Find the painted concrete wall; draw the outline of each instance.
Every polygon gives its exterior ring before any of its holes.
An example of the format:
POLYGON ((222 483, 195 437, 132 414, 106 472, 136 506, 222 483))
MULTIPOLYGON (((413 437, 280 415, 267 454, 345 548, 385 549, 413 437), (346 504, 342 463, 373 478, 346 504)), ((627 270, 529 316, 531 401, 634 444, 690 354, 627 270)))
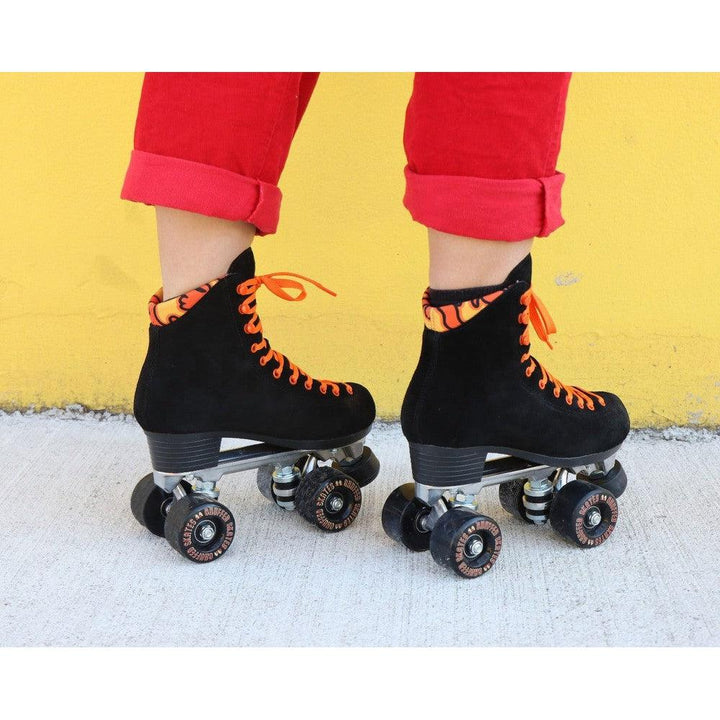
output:
MULTIPOLYGON (((566 382, 616 391, 626 400, 635 426, 720 425, 720 317, 716 310, 720 260, 720 74, 577 74, 572 81, 559 168, 567 174, 564 196, 565 227, 535 244, 535 287, 560 328, 552 352, 536 341, 533 351, 552 372, 566 382)), ((160 284, 152 209, 119 200, 119 192, 132 143, 133 124, 142 77, 137 74, 0 74, 0 406, 6 409, 77 404, 128 412, 146 341, 146 301, 160 284)), ((358 380, 372 388, 382 417, 396 417, 417 356, 421 329, 419 300, 427 279, 425 231, 402 208, 403 174, 402 126, 412 78, 409 74, 323 74, 296 139, 281 185, 285 198, 278 235, 255 241, 259 272, 286 270, 307 274, 339 292, 335 299, 311 290, 304 303, 284 303, 268 293, 259 298, 263 324, 274 345, 315 376, 358 380)))

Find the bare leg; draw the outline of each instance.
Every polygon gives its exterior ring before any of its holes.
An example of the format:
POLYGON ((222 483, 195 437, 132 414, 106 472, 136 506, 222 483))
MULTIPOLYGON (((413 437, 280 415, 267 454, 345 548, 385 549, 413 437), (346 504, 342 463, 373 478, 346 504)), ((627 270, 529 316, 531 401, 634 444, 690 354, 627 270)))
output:
POLYGON ((243 221, 236 222, 175 209, 156 206, 157 229, 164 299, 171 298, 225 274, 232 261, 251 245, 256 230, 255 226, 243 221))
POLYGON ((449 234, 428 227, 429 251, 429 286, 437 290, 446 290, 496 285, 502 283, 510 272, 531 250, 533 239, 508 242, 470 238, 449 234))

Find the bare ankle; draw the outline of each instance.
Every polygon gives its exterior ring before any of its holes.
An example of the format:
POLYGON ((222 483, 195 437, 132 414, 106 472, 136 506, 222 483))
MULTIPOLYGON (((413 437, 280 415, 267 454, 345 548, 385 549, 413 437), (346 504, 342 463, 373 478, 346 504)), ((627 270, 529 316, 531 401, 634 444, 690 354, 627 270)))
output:
POLYGON ((232 221, 165 207, 156 207, 157 228, 164 299, 171 298, 225 274, 231 262, 252 244, 256 230, 255 226, 242 221, 232 221))
POLYGON ((477 239, 454 235, 428 228, 429 252, 429 287, 439 290, 447 290, 471 287, 498 285, 503 282, 510 272, 531 250, 533 238, 512 242, 477 239))

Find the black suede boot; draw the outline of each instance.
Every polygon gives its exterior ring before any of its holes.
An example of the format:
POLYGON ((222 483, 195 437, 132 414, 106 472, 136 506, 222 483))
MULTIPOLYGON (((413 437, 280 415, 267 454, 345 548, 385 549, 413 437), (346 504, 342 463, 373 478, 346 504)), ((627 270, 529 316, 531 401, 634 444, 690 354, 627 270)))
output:
MULTIPOLYGON (((420 358, 402 405, 402 429, 409 442, 415 488, 402 487, 388 500, 383 519, 387 533, 415 550, 430 547, 430 525, 417 534, 406 525, 411 494, 417 507, 430 507, 444 495, 445 509, 460 505, 458 512, 469 514, 467 503, 454 498, 470 496, 475 509, 477 491, 484 485, 514 482, 501 490, 503 505, 526 520, 540 523, 549 519, 556 526, 549 506, 569 478, 592 478, 594 485, 583 494, 601 487, 617 496, 625 489, 625 474, 613 458, 629 431, 629 417, 620 399, 606 392, 590 392, 559 382, 530 355, 529 326, 530 322, 544 341, 556 330, 543 305, 531 289, 531 259, 529 255, 509 274, 504 287, 472 300, 436 307, 430 305, 428 291, 423 298, 425 327, 420 358), (511 456, 499 464, 485 463, 488 452, 511 456)), ((500 536, 498 526, 479 534, 478 554, 456 556, 457 544, 477 516, 447 517, 435 507, 438 526, 435 559, 466 577, 473 577, 490 568, 499 550, 500 536)), ((617 508, 614 497, 602 501, 600 513, 591 512, 590 524, 601 517, 592 533, 560 532, 583 546, 598 544, 612 532, 617 508)), ((576 509, 577 502, 570 511, 557 511, 564 523, 576 509)), ((580 485, 573 482, 575 495, 580 485)))
POLYGON ((362 385, 313 379, 273 348, 263 334, 254 298, 264 283, 282 296, 288 293, 283 287, 304 292, 298 283, 268 276, 256 278, 253 252, 249 248, 234 261, 225 277, 176 299, 177 309, 160 308, 157 296, 151 303, 151 321, 148 353, 137 384, 134 404, 135 418, 151 439, 161 435, 191 435, 195 441, 204 436, 213 447, 221 437, 255 439, 291 448, 309 447, 330 448, 350 444, 366 436, 374 419, 375 407, 370 394, 362 385))
POLYGON ((557 381, 530 354, 529 324, 531 319, 544 340, 555 329, 547 313, 531 289, 531 259, 529 255, 509 274, 505 289, 457 306, 432 307, 425 301, 424 308, 426 323, 419 362, 404 399, 401 418, 403 431, 410 444, 456 448, 484 447, 489 452, 504 453, 534 461, 560 465, 574 465, 592 462, 617 450, 629 432, 629 417, 620 399, 609 393, 590 393, 557 381))
POLYGON ((378 475, 378 460, 363 443, 375 416, 375 405, 369 391, 359 384, 314 379, 271 346, 264 336, 256 307, 256 294, 263 286, 288 301, 305 298, 305 289, 292 272, 256 276, 253 253, 249 248, 235 259, 225 276, 166 302, 157 294, 150 301, 149 347, 135 392, 134 413, 147 436, 154 472, 138 482, 131 504, 136 519, 157 535, 165 535, 172 547, 196 562, 210 562, 226 550, 235 529, 228 509, 216 502, 216 481, 226 473, 258 468, 257 484, 265 496, 284 509, 296 509, 309 521, 330 532, 346 528, 355 518, 360 507, 360 488, 378 475), (260 443, 236 450, 220 451, 222 437, 254 440, 260 443), (198 520, 199 506, 209 515, 205 526, 198 520), (332 467, 317 465, 322 460, 333 460, 332 467))

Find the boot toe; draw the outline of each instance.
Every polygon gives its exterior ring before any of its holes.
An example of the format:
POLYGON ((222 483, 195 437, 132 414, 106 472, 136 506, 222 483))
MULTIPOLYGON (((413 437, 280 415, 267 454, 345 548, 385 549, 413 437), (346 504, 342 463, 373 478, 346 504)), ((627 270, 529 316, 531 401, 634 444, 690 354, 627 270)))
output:
POLYGON ((603 392, 596 393, 605 400, 605 405, 603 409, 604 422, 608 439, 608 444, 613 447, 619 445, 624 441, 628 434, 630 429, 630 420, 627 410, 619 397, 611 393, 603 392))
POLYGON ((376 409, 373 398, 369 390, 362 385, 355 383, 349 383, 353 389, 353 393, 350 397, 352 401, 352 415, 357 428, 362 429, 369 427, 375 419, 376 409))

